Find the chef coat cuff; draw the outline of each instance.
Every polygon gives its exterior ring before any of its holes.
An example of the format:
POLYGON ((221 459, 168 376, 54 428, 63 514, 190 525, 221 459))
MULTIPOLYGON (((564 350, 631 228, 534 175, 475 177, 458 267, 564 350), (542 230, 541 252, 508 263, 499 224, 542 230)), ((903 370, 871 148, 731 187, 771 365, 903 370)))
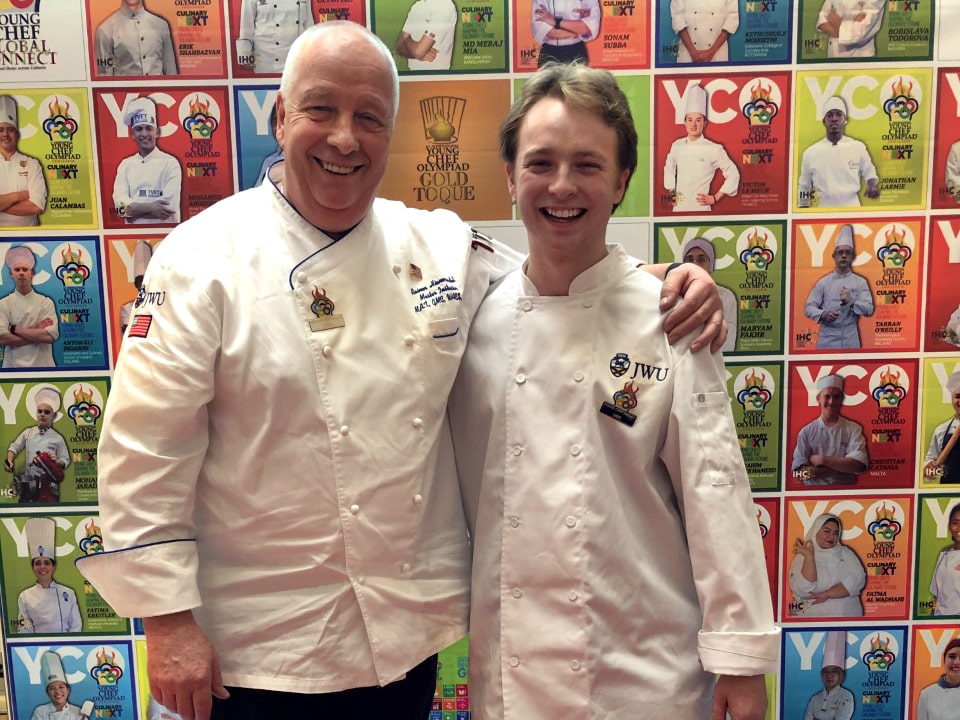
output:
POLYGON ((236 50, 238 58, 250 58, 253 54, 253 41, 246 39, 236 39, 236 50))
POLYGON ((89 580, 111 607, 122 617, 150 617, 188 610, 202 605, 196 580, 198 568, 196 545, 194 540, 174 540, 121 550, 98 553, 78 558, 74 563, 84 577, 89 580))
POLYGON ((746 676, 775 673, 779 671, 780 639, 780 628, 773 628, 769 631, 757 632, 706 632, 702 631, 698 633, 698 651, 704 671, 720 675, 746 676))

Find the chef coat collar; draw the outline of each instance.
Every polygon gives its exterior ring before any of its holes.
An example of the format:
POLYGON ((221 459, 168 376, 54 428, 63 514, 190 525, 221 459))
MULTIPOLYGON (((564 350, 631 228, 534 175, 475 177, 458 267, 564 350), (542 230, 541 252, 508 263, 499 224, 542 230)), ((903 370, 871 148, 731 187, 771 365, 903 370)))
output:
MULTIPOLYGON (((633 266, 621 245, 617 244, 607 244, 607 255, 602 259, 576 276, 571 283, 567 295, 572 296, 585 294, 597 290, 618 279, 633 266)), ((527 262, 524 262, 521 271, 523 295, 534 297, 541 295, 536 287, 526 274, 527 262)))
POLYGON ((141 16, 147 14, 147 11, 144 5, 141 5, 140 10, 132 10, 125 6, 121 7, 120 10, 121 14, 131 19, 136 19, 141 16))
POLYGON ((960 690, 960 686, 952 685, 946 682, 946 678, 945 673, 939 677, 938 684, 942 688, 950 690, 960 690))

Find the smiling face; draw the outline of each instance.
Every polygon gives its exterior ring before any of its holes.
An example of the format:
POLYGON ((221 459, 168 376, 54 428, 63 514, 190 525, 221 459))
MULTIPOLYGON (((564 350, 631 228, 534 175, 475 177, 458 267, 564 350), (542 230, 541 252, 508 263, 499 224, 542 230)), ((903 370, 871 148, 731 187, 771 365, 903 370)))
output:
POLYGON ((138 151, 141 156, 145 156, 154 150, 156 146, 158 134, 157 128, 150 124, 137 124, 131 129, 131 133, 138 147, 138 151))
POLYGON ((0 153, 5 159, 9 159, 16 150, 19 138, 19 132, 17 128, 11 124, 5 122, 0 124, 0 153))
POLYGON ((843 136, 846 123, 846 115, 840 110, 832 109, 825 114, 822 121, 825 128, 827 137, 834 141, 843 136))
POLYGON ((584 269, 594 264, 606 254, 605 241, 606 227, 614 206, 622 200, 629 172, 618 165, 617 132, 591 112, 571 106, 556 97, 544 97, 531 107, 520 125, 515 162, 506 166, 510 194, 515 201, 526 229, 532 255, 538 250, 552 249, 564 253, 573 253, 581 258, 584 269))
POLYGON ((830 549, 839 544, 841 531, 839 525, 836 521, 831 519, 826 521, 816 534, 816 541, 818 546, 823 549, 830 549))
POLYGON ((953 647, 946 651, 944 655, 943 662, 945 673, 945 679, 947 683, 953 686, 960 686, 960 647, 953 647))
POLYGON ((954 507, 949 516, 948 531, 954 544, 954 549, 960 549, 960 503, 954 507))
POLYGON ((684 118, 684 124, 687 134, 688 139, 694 140, 700 138, 704 133, 706 122, 704 115, 698 112, 692 112, 686 114, 684 118))
POLYGON ((818 393, 817 398, 821 408, 821 418, 829 422, 835 422, 839 417, 844 398, 843 393, 838 387, 826 387, 818 393))
POLYGON ((338 232, 348 230, 361 221, 370 209, 386 167, 393 123, 393 75, 385 57, 374 48, 369 39, 348 28, 339 28, 337 32, 324 32, 313 37, 297 58, 298 66, 288 92, 277 96, 277 139, 285 153, 283 190, 288 199, 307 220, 323 230, 338 232))
POLYGON ((61 681, 53 681, 47 685, 46 691, 48 696, 58 711, 62 710, 66 705, 69 698, 70 690, 69 686, 65 683, 61 681))
POLYGON ((52 579, 55 568, 55 562, 49 557, 37 557, 32 559, 31 564, 32 571, 36 578, 38 583, 44 587, 48 587, 52 579))

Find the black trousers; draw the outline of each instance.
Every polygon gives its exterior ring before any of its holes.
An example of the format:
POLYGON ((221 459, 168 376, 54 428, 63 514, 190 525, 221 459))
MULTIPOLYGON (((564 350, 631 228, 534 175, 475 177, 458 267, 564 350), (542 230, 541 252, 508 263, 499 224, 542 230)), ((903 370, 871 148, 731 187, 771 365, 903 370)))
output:
POLYGON ((586 44, 582 41, 570 45, 560 46, 545 44, 541 45, 538 61, 538 67, 541 67, 548 62, 568 63, 579 62, 589 65, 586 44))
POLYGON ((407 720, 427 720, 435 692, 437 668, 437 655, 433 655, 408 672, 405 678, 381 687, 368 687, 323 694, 309 694, 229 687, 230 697, 227 701, 214 698, 211 720, 331 720, 360 719, 407 720))

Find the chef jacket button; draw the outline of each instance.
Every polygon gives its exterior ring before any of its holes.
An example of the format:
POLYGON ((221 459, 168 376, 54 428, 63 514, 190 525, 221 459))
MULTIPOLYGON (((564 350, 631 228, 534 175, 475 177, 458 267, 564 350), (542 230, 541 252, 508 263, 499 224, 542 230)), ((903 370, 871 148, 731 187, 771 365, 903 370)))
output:
POLYGON ((580 445, 575 444, 570 447, 570 454, 575 457, 581 454, 582 449, 580 445))
POLYGON ((509 658, 509 665, 514 668, 518 667, 520 664, 520 660, 517 656, 513 656, 509 658))
POLYGON ((399 275, 402 269, 400 265, 395 263, 392 267, 392 271, 395 275, 399 275))
POLYGON ((411 566, 410 563, 405 562, 401 564, 401 572, 406 573, 407 573, 411 570, 411 566))
POLYGON ((331 346, 329 345, 324 345, 322 349, 322 355, 325 357, 329 358, 332 354, 333 350, 331 346))
POLYGON ((514 456, 520 456, 523 452, 523 447, 518 445, 513 448, 513 452, 514 456))
POLYGON ((531 301, 528 300, 523 302, 522 307, 523 310, 528 312, 533 309, 533 305, 531 301))
POLYGON ((697 401, 702 404, 705 400, 705 394, 701 393, 697 395, 697 401))
POLYGON ((340 431, 341 436, 347 436, 349 433, 349 426, 347 425, 342 425, 340 428, 339 433, 340 431))
POLYGON ((515 587, 511 591, 511 595, 515 598, 519 598, 522 596, 522 592, 520 588, 515 587))
POLYGON ((415 338, 411 335, 407 335, 404 339, 404 343, 409 347, 413 346, 415 342, 415 338))
POLYGON ((365 583, 365 577, 361 576, 357 578, 357 583, 362 585, 363 584, 365 583))
POLYGON ((417 417, 412 420, 412 423, 413 427, 418 428, 422 428, 423 424, 423 422, 421 418, 417 417))
POLYGON ((302 284, 306 283, 308 278, 306 273, 304 272, 299 272, 297 276, 297 279, 298 283, 302 284))
POLYGON ((572 528, 577 525, 577 519, 573 516, 567 516, 565 520, 566 527, 572 528))
POLYGON ((359 505, 357 504, 352 504, 350 507, 350 512, 355 515, 359 513, 360 509, 359 505))
POLYGON ((578 592, 574 590, 570 590, 568 594, 568 600, 571 602, 575 602, 578 600, 579 596, 578 592))
POLYGON ((581 668, 581 664, 579 660, 573 660, 570 664, 571 669, 574 671, 579 671, 581 668))
POLYGON ((574 378, 575 382, 579 383, 583 381, 584 377, 585 377, 583 372, 581 371, 576 371, 574 374, 574 378))
POLYGON ((418 505, 422 503, 423 499, 422 495, 418 493, 418 494, 414 495, 413 500, 414 503, 418 505))
POLYGON ((520 523, 520 521, 519 517, 515 516, 510 516, 509 520, 511 527, 515 528, 519 527, 520 523))
POLYGON ((593 300, 591 299, 585 299, 582 304, 584 308, 591 308, 593 305, 593 300))
POLYGON ((515 376, 515 380, 518 385, 522 385, 526 382, 526 378, 525 374, 521 373, 519 373, 515 376))

